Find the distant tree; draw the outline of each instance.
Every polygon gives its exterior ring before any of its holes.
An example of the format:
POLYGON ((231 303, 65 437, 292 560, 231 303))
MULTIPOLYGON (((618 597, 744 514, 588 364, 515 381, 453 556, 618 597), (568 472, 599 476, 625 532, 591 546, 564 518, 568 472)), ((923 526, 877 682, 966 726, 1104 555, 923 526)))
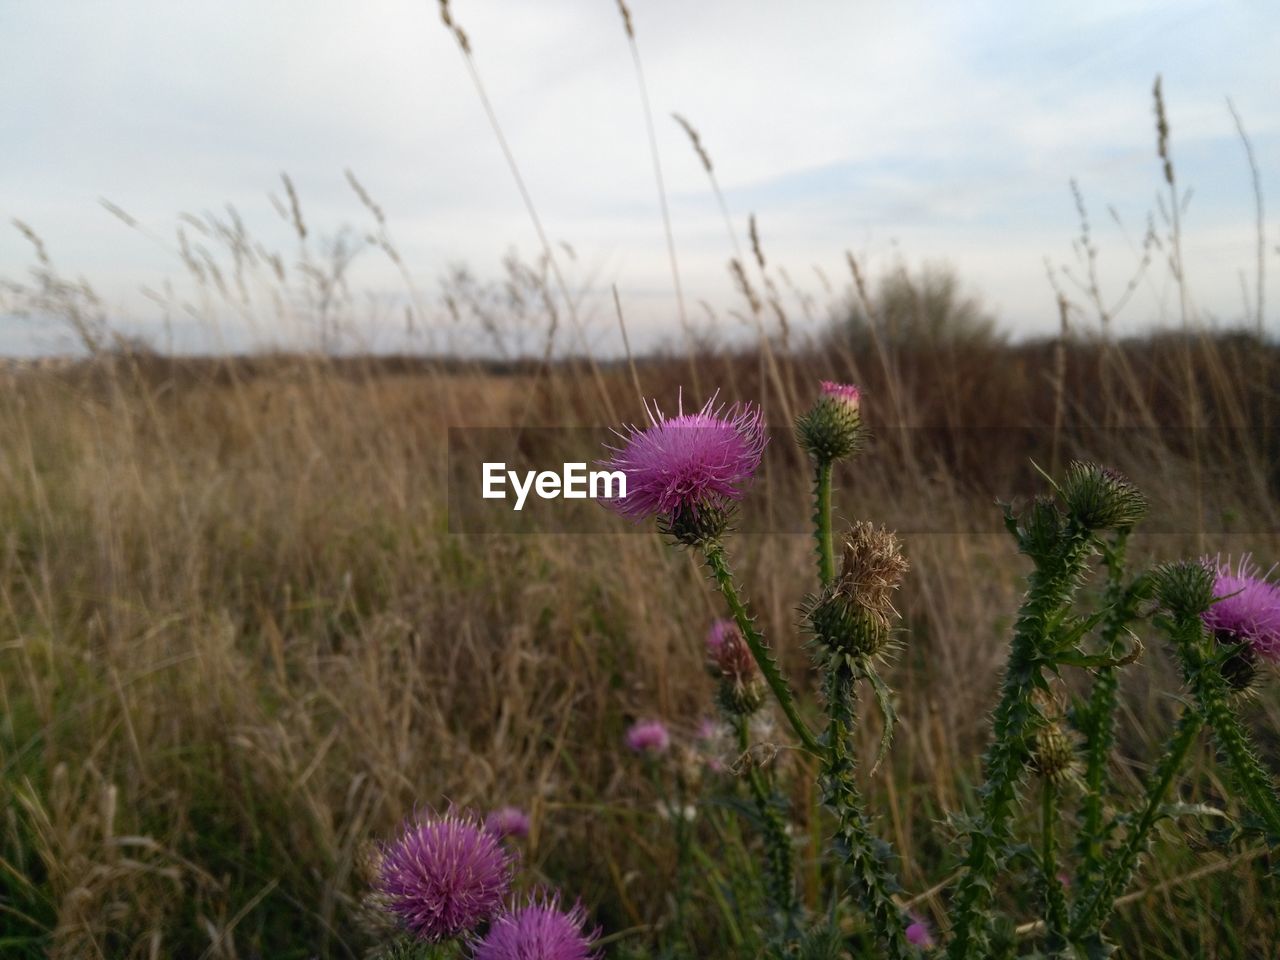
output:
POLYGON ((900 265, 881 278, 867 304, 855 293, 832 321, 831 337, 857 350, 871 346, 877 336, 883 344, 895 346, 949 346, 991 344, 1005 339, 996 322, 977 296, 965 291, 951 264, 934 262, 926 264, 913 274, 906 265, 900 265))

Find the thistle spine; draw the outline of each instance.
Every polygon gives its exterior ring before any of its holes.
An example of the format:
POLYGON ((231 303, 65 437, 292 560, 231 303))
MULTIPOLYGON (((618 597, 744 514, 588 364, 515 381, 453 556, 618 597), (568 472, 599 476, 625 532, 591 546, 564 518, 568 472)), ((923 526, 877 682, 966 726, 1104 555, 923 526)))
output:
POLYGON ((1059 805, 1061 790, 1056 778, 1044 777, 1041 784, 1042 798, 1042 826, 1041 870, 1046 919, 1052 947, 1057 945, 1067 928, 1067 906, 1062 884, 1059 879, 1057 862, 1059 805))
MULTIPOLYGON (((1105 822, 1105 801, 1111 789, 1107 768, 1114 741, 1115 718, 1118 702, 1119 672, 1117 666, 1105 665, 1095 670, 1088 700, 1077 714, 1077 726, 1085 738, 1085 762, 1084 789, 1081 807, 1079 837, 1076 847, 1079 860, 1076 881, 1077 889, 1086 890, 1104 870, 1106 842, 1113 826, 1105 822)), ((1124 583, 1129 529, 1122 529, 1104 550, 1107 579, 1103 600, 1106 612, 1101 634, 1103 650, 1108 655, 1114 656, 1127 625, 1136 617, 1138 600, 1142 593, 1142 578, 1128 586, 1124 583)))
POLYGON ((1146 796, 1146 802, 1136 822, 1131 826, 1121 847, 1113 853, 1103 874, 1096 884, 1083 894, 1072 917, 1071 938, 1076 941, 1096 934, 1114 907, 1116 899, 1129 883, 1149 843, 1150 831, 1160 816, 1160 811, 1173 780, 1183 763, 1203 724, 1199 711, 1186 709, 1154 772, 1146 796))
POLYGON ((1200 614, 1211 604, 1212 578, 1203 565, 1183 563, 1162 567, 1155 575, 1162 583, 1162 601, 1171 611, 1171 618, 1162 618, 1162 623, 1170 633, 1182 663, 1184 675, 1204 719, 1211 729, 1215 743, 1228 765, 1232 780, 1242 799, 1253 813, 1261 819, 1272 836, 1280 838, 1280 800, 1275 779, 1261 763, 1249 736, 1232 703, 1232 691, 1222 669, 1223 653, 1207 634, 1200 614))
POLYGON ((878 940, 884 944, 888 960, 906 960, 915 955, 907 940, 903 915, 892 896, 901 888, 891 865, 894 854, 890 845, 875 835, 856 781, 856 762, 849 744, 855 717, 855 678, 848 664, 839 660, 830 665, 827 678, 828 720, 823 767, 823 801, 837 818, 836 844, 852 875, 854 892, 878 940))
POLYGON ((965 960, 985 956, 988 944, 988 913, 1003 849, 1011 839, 1011 821, 1016 804, 1018 785, 1029 756, 1028 739, 1045 719, 1031 698, 1035 690, 1045 687, 1044 669, 1052 664, 1051 650, 1053 633, 1082 580, 1093 546, 1089 531, 1073 524, 1054 553, 1040 558, 1029 579, 1029 589, 1016 624, 1000 700, 993 717, 993 740, 985 755, 986 782, 981 790, 983 805, 975 824, 968 832, 968 851, 964 863, 966 870, 958 885, 951 943, 947 954, 953 960, 965 960))

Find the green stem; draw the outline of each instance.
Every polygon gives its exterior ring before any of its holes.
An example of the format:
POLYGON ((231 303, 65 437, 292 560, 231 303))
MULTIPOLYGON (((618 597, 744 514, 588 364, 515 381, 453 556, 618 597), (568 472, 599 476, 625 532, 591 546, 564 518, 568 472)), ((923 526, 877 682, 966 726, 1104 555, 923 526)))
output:
POLYGON ((1220 650, 1215 640, 1207 635, 1199 615, 1164 623, 1174 640, 1181 658, 1185 678, 1192 691, 1205 721, 1211 728, 1216 746, 1227 762, 1235 786, 1249 809, 1265 823, 1270 834, 1280 838, 1280 803, 1274 778, 1262 765, 1253 747, 1250 737, 1233 706, 1231 689, 1222 672, 1220 650))
POLYGON ((824 802, 837 818, 837 842, 852 876, 853 888, 877 938, 885 945, 889 960, 903 960, 917 955, 906 939, 904 916, 892 896, 901 888, 891 866, 893 851, 887 842, 875 835, 856 781, 856 764, 850 744, 855 715, 854 677, 847 663, 840 661, 829 665, 827 688, 829 719, 822 779, 824 802))
POLYGON ((821 745, 800 715, 790 688, 762 635, 756 628, 753 620, 737 592, 722 544, 717 540, 704 546, 704 558, 761 672, 793 730, 807 751, 817 756, 823 755, 821 745))
POLYGON ((813 518, 820 582, 823 587, 833 582, 835 574, 834 550, 832 530, 831 503, 833 463, 828 460, 821 460, 816 463, 815 474, 815 513, 813 518))
POLYGON ((675 894, 676 906, 675 925, 678 948, 681 954, 685 953, 688 934, 688 926, 686 920, 686 909, 689 902, 691 844, 691 826, 685 816, 686 801, 683 777, 678 774, 676 797, 674 809, 669 806, 669 814, 673 819, 677 844, 676 887, 675 894))
MULTIPOLYGON (((1088 701, 1078 717, 1078 726, 1085 737, 1085 785, 1080 814, 1081 820, 1077 850, 1080 859, 1076 880, 1077 888, 1083 890, 1092 885, 1104 868, 1106 842, 1111 828, 1105 821, 1105 801, 1111 789, 1107 769, 1114 740, 1115 716, 1118 704, 1118 667, 1104 666, 1095 670, 1088 701)), ((1136 583, 1127 588, 1124 583, 1125 557, 1129 532, 1122 529, 1106 549, 1107 583, 1103 599, 1107 611, 1101 636, 1104 653, 1114 656, 1127 625, 1136 615, 1139 592, 1136 583)))
POLYGON ((1196 697, 1212 730, 1215 743, 1227 762, 1237 789, 1251 811, 1262 819, 1272 837, 1280 837, 1280 807, 1275 779, 1262 765, 1252 745, 1250 737, 1230 701, 1230 693, 1218 667, 1201 672, 1194 685, 1196 697))
POLYGON ((1168 744, 1149 782, 1144 806, 1137 820, 1127 831, 1124 843, 1108 859, 1106 868, 1098 882, 1090 889, 1083 893, 1071 922, 1071 937, 1074 942, 1098 931, 1114 907, 1116 899, 1128 884, 1149 841, 1149 834, 1161 814, 1161 808, 1174 778, 1181 767, 1203 724, 1199 711, 1188 708, 1183 711, 1175 732, 1168 744))
POLYGON ((1041 864, 1045 901, 1045 912, 1051 943, 1057 940, 1067 928, 1067 907, 1062 884, 1058 877, 1058 862, 1057 858, 1060 787, 1051 777, 1044 777, 1041 784, 1042 800, 1041 817, 1042 847, 1041 864))
POLYGON ((1029 739, 1044 720, 1031 698, 1034 691, 1045 684, 1044 670, 1052 665, 1053 633, 1082 579, 1092 547, 1089 531, 1074 528, 1066 534, 1059 553, 1043 559, 1030 576, 1028 593, 1017 620, 999 702, 992 719, 993 739, 984 757, 986 781, 981 789, 982 808, 967 836, 968 848, 955 899, 953 937, 948 950, 950 960, 974 960, 988 955, 989 907, 998 870, 1011 837, 1011 821, 1017 802, 1017 788, 1029 757, 1029 739))
POLYGON ((770 797, 769 792, 758 771, 747 758, 750 748, 748 722, 746 717, 734 716, 733 721, 737 733, 739 748, 747 764, 747 779, 758 814, 761 820, 766 849, 766 881, 770 898, 782 921, 784 930, 791 928, 796 917, 796 902, 794 876, 794 854, 792 844, 784 823, 770 797))

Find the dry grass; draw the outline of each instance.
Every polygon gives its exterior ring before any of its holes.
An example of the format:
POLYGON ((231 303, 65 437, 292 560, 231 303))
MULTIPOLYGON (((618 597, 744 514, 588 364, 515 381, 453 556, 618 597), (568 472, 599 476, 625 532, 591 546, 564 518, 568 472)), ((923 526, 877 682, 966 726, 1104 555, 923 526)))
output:
MULTIPOLYGON (((664 916, 660 878, 674 853, 637 771, 617 749, 628 720, 660 714, 687 736, 711 703, 696 651, 714 607, 691 560, 648 535, 544 536, 464 536, 445 532, 446 425, 597 424, 606 410, 631 419, 640 411, 629 369, 568 366, 500 373, 454 364, 284 357, 245 361, 173 361, 123 356, 61 371, 12 373, 0 398, 0 610, 8 637, 0 653, 0 759, 6 796, 0 928, 13 948, 62 956, 353 956, 359 951, 357 855, 364 841, 386 834, 414 805, 523 803, 535 813, 528 859, 536 871, 582 895, 610 931, 654 924, 664 916)), ((776 358, 771 372, 753 355, 700 356, 703 379, 779 410, 802 401, 819 375, 865 380, 874 398, 896 395, 912 431, 875 401, 868 405, 878 446, 841 480, 849 513, 902 525, 914 569, 904 597, 905 647, 894 672, 904 722, 892 761, 869 786, 914 894, 942 879, 949 855, 933 822, 965 802, 1022 566, 995 527, 990 491, 1027 480, 1021 434, 972 425, 1021 427, 1042 440, 1054 415, 1050 349, 984 346, 985 356, 899 350, 889 366, 851 352, 776 358)), ((1069 353, 1064 459, 1075 427, 1183 424, 1181 369, 1194 365, 1200 414, 1220 427, 1193 442, 1176 430, 1139 449, 1109 433, 1081 434, 1124 453, 1157 503, 1185 504, 1191 477, 1203 480, 1202 523, 1142 540, 1147 555, 1243 548, 1278 555, 1275 440, 1250 425, 1274 414, 1277 355, 1245 341, 1167 339, 1125 347, 1076 345, 1069 353), (1257 379, 1232 375, 1262 363, 1257 379)), ((1169 956, 1204 935, 1213 955, 1246 956, 1276 935, 1260 861, 1138 899, 1123 910, 1120 934, 1135 956, 1169 956)), ((805 667, 795 614, 811 544, 803 533, 743 535, 732 545, 766 626, 794 675, 805 667)), ((1166 727, 1172 679, 1155 650, 1129 691, 1124 775, 1133 783, 1166 727)), ((802 532, 804 475, 782 442, 751 508, 802 532)), ((669 398, 686 372, 684 361, 638 361, 635 373, 644 392, 669 398)), ((1167 882, 1194 863, 1177 854, 1158 860, 1143 881, 1167 882)), ((1214 767, 1203 758, 1193 781, 1202 796, 1215 797, 1214 767)), ((1255 705, 1273 730, 1280 713, 1272 696, 1255 705)))
MULTIPOLYGON (((635 716, 664 716, 684 743, 711 706, 711 685, 698 668, 703 632, 716 611, 696 564, 649 534, 484 536, 447 532, 448 427, 596 426, 641 418, 640 393, 671 403, 678 390, 761 401, 772 424, 785 426, 825 377, 863 384, 875 447, 836 480, 844 513, 902 529, 912 569, 902 595, 903 647, 890 673, 902 716, 893 755, 864 788, 898 852, 910 902, 939 921, 955 853, 945 818, 970 802, 984 727, 1025 569, 999 525, 994 497, 1028 493, 1037 483, 1029 457, 1055 471, 1075 455, 1093 455, 1129 471, 1154 501, 1156 517, 1132 548, 1143 559, 1242 549, 1280 558, 1280 352, 1257 336, 1204 335, 1189 303, 1169 130, 1157 84, 1158 150, 1167 196, 1135 255, 1134 277, 1116 294, 1099 290, 1095 244, 1081 194, 1078 265, 1049 271, 1061 305, 1062 335, 1056 342, 1005 346, 951 284, 898 273, 875 290, 852 254, 846 291, 815 269, 829 300, 822 308, 766 256, 754 215, 749 265, 699 133, 680 116, 728 226, 741 311, 711 314, 706 335, 682 319, 683 354, 601 362, 589 356, 584 298, 571 293, 472 57, 472 40, 439 3, 539 238, 539 262, 508 260, 506 282, 489 289, 461 271, 446 284, 444 317, 434 319, 390 237, 382 207, 348 174, 373 229, 318 238, 288 177, 276 206, 298 251, 272 250, 246 236, 237 214, 179 217, 176 252, 197 294, 154 294, 167 317, 191 315, 211 329, 228 314, 277 343, 276 331, 301 332, 322 354, 360 343, 347 269, 361 248, 379 250, 405 283, 406 328, 430 356, 459 355, 453 336, 473 326, 483 351, 505 362, 306 355, 180 360, 127 348, 90 286, 60 274, 36 233, 23 225, 38 261, 26 283, 0 282, 0 311, 58 319, 95 359, 60 369, 0 370, 0 952, 9 957, 358 957, 369 941, 359 908, 364 844, 389 833, 416 806, 521 804, 534 814, 525 860, 532 873, 581 896, 622 952, 654 943, 666 922, 675 848, 638 766, 618 750, 624 728, 635 716), (1161 257, 1178 289, 1181 333, 1115 343, 1112 322, 1161 257), (726 350, 716 325, 737 318, 755 335, 750 349, 726 350), (1074 339, 1095 317, 1103 340, 1074 339), (787 313, 786 295, 800 300, 805 323, 787 313), (813 313, 852 319, 826 330, 813 313)), ((1280 937, 1268 857, 1228 859, 1167 831, 1113 929, 1126 957, 1274 957, 1280 937)), ((790 675, 803 676, 807 658, 796 623, 810 556, 804 472, 783 431, 748 507, 763 531, 734 538, 735 565, 790 675)), ((1125 689, 1118 782, 1136 790, 1168 726, 1176 677, 1154 643, 1125 689)), ((816 908, 824 827, 802 769, 794 779, 805 898, 816 908)), ((740 956, 714 903, 715 863, 691 906, 698 956, 740 956)), ((1280 705, 1273 689, 1249 705, 1273 767, 1280 762, 1280 705)), ((1182 798, 1224 802, 1216 765, 1203 750, 1182 798)), ((629 9, 619 4, 653 144, 653 124, 629 9)), ((674 281, 680 277, 656 147, 653 157, 674 281)), ((1265 277, 1260 230, 1255 312, 1261 325, 1265 277)), ((869 756, 879 735, 871 716, 859 729, 869 756)), ((616 289, 607 316, 626 326, 616 289)), ((734 845, 717 864, 732 874, 734 845)), ((717 843, 712 815, 698 824, 717 843)))

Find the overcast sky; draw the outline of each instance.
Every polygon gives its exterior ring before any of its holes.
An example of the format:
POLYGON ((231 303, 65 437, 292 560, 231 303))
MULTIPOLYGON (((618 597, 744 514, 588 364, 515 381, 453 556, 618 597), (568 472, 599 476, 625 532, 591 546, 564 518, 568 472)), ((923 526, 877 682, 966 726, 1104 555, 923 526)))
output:
MULTIPOLYGON (((1163 73, 1179 178, 1194 190, 1185 218, 1187 270, 1198 308, 1226 323, 1243 315, 1242 271, 1252 296, 1256 259, 1253 193, 1245 155, 1225 102, 1231 96, 1251 136, 1273 211, 1267 218, 1269 267, 1279 266, 1280 218, 1280 5, 1260 0, 1113 0, 1103 3, 758 2, 631 0, 691 315, 703 299, 719 312, 742 308, 725 271, 733 246, 703 168, 669 114, 681 112, 701 131, 741 241, 754 211, 768 261, 821 301, 820 268, 833 283, 845 284, 844 251, 852 248, 876 270, 892 263, 947 259, 1011 330, 1042 332, 1058 322, 1043 260, 1070 261, 1078 222, 1067 183, 1076 177, 1093 216, 1105 281, 1117 295, 1135 258, 1107 211, 1114 206, 1137 243, 1162 183, 1155 155, 1150 84, 1163 73)), ((163 310, 139 291, 174 284, 176 302, 199 300, 173 248, 178 215, 237 209, 253 235, 291 264, 302 255, 270 201, 286 170, 296 185, 316 256, 324 236, 349 223, 363 234, 372 222, 343 177, 351 168, 384 210, 415 287, 435 302, 446 266, 465 261, 478 276, 496 276, 509 248, 534 258, 539 245, 458 50, 430 0, 0 0, 0 212, 38 230, 60 271, 92 281, 121 322, 154 334, 163 310), (143 229, 132 230, 99 206, 103 197, 127 211, 143 229)), ((676 312, 638 86, 614 0, 454 0, 454 16, 471 37, 476 65, 550 236, 573 246, 570 280, 601 293, 584 307, 605 347, 616 329, 600 307, 614 282, 638 339, 676 335, 676 312)), ((406 288, 384 256, 366 250, 352 266, 351 285, 369 304, 369 343, 394 346, 403 321, 373 319, 406 288)), ((60 349, 69 341, 48 328, 0 317, 0 352, 60 349)), ((1154 273, 1121 318, 1132 329, 1173 314, 1162 274, 1154 273)), ((22 281, 32 261, 30 244, 6 223, 0 231, 0 277, 22 281)), ((179 347, 209 349, 212 335, 179 313, 171 318, 179 347)), ((248 343, 241 319, 225 317, 222 343, 248 343)))

